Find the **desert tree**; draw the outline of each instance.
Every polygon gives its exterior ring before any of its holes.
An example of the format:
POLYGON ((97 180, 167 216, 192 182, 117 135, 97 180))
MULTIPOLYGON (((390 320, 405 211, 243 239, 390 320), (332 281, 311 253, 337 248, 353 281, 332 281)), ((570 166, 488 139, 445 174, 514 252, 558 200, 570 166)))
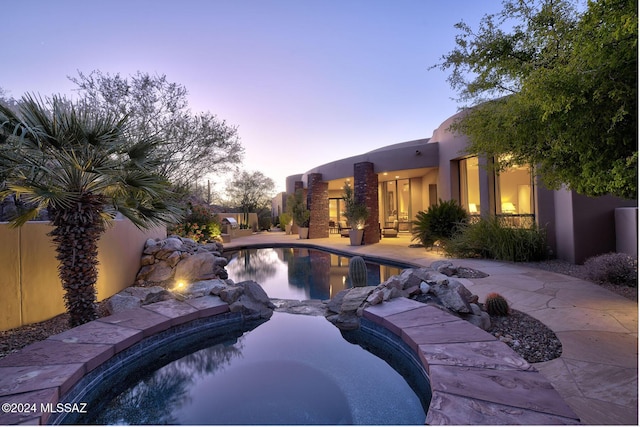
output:
POLYGON ((273 180, 259 171, 247 172, 249 171, 239 171, 241 172, 227 182, 227 190, 228 204, 241 209, 244 217, 244 223, 248 225, 248 217, 251 212, 259 213, 266 208, 270 208, 270 204, 271 200, 274 195, 275 184, 273 180))
POLYGON ((638 29, 637 6, 635 0, 601 0, 580 4, 566 0, 505 0, 501 12, 484 16, 477 30, 462 22, 457 25, 456 47, 442 57, 442 62, 434 67, 450 71, 448 82, 458 93, 461 101, 472 105, 451 128, 470 137, 468 151, 483 154, 494 159, 498 170, 517 164, 532 164, 548 188, 558 188, 564 185, 580 193, 591 196, 610 194, 631 199, 637 198, 637 33, 638 29))
POLYGON ((183 85, 169 81, 165 75, 153 75, 139 71, 135 74, 128 77, 96 71, 86 74, 79 71, 77 77, 68 78, 77 85, 77 92, 80 97, 97 109, 109 114, 126 115, 130 117, 127 131, 142 137, 158 137, 161 142, 154 154, 163 160, 159 163, 160 173, 168 177, 176 187, 189 189, 194 183, 208 174, 224 173, 235 169, 241 161, 244 154, 244 149, 238 136, 237 129, 209 112, 193 113, 189 107, 187 90, 183 85))

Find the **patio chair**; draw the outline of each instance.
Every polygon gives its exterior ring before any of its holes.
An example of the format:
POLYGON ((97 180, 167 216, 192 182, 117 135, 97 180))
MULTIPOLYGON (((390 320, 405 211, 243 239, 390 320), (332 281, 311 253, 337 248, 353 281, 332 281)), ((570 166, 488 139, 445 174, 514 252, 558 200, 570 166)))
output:
POLYGON ((396 237, 398 236, 398 232, 399 224, 397 220, 394 220, 393 225, 393 227, 387 227, 383 228, 382 233, 383 237, 387 238, 388 237, 396 237))

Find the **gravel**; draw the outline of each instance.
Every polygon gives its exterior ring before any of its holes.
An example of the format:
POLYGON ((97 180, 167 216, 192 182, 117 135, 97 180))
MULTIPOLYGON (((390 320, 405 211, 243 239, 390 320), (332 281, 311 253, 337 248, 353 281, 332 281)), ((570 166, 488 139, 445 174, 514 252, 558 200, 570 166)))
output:
MULTIPOLYGON (((502 317, 496 316, 491 316, 492 328, 488 331, 508 345, 522 357, 530 363, 534 363, 552 360, 560 356, 562 351, 562 346, 555 333, 538 320, 524 313, 512 309, 510 315, 502 317)), ((5 331, 0 331, 0 358, 18 350, 31 343, 45 339, 49 336, 60 333, 68 329, 68 314, 62 314, 49 320, 5 331)), ((538 268, 588 280, 583 266, 557 260, 532 263, 519 263, 519 265, 538 268)), ((637 301, 638 297, 637 288, 633 288, 605 283, 599 285, 626 298, 637 301)), ((104 306, 100 305, 99 313, 105 316, 104 306)))
POLYGON ((555 333, 538 320, 524 313, 511 309, 509 316, 491 316, 492 327, 488 332, 492 334, 510 347, 524 359, 530 363, 549 361, 561 356, 562 352, 562 345, 555 333))

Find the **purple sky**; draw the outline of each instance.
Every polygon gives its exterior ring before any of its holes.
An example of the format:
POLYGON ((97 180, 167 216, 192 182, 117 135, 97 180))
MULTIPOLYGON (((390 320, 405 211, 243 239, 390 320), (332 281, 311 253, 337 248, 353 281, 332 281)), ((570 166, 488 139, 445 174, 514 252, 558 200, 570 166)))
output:
POLYGON ((2 14, 3 65, 0 69, 0 86, 16 99, 26 92, 70 94, 74 85, 66 77, 97 70, 127 76, 139 71, 167 75, 169 80, 186 86, 193 112, 208 111, 238 128, 246 152, 244 170, 259 170, 275 180, 278 192, 284 190, 286 176, 302 173, 318 165, 399 142, 431 136, 434 129, 459 109, 443 72, 427 68, 454 47, 455 23, 463 20, 475 28, 484 14, 501 10, 500 0, 199 0, 166 1, 162 0, 1 0, 2 14))

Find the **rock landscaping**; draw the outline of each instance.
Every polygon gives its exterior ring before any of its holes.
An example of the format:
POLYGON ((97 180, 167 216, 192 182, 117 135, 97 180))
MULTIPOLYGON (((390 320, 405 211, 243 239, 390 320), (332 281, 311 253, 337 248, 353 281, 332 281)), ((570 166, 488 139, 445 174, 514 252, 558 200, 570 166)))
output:
POLYGON ((165 239, 150 239, 146 242, 141 261, 141 268, 137 275, 135 285, 141 285, 156 284, 173 286, 177 282, 189 283, 194 281, 217 278, 224 279, 228 278, 225 268, 228 260, 221 256, 223 249, 222 243, 214 242, 201 245, 190 239, 173 235, 165 239))
MULTIPOLYGON (((447 311, 462 319, 466 320, 484 330, 489 330, 491 326, 490 316, 479 307, 477 296, 472 294, 460 281, 455 278, 439 272, 433 268, 415 268, 404 270, 400 275, 394 276, 377 286, 358 287, 344 290, 338 293, 327 305, 327 313, 326 318, 339 328, 345 330, 357 329, 360 325, 359 320, 362 316, 363 310, 370 306, 374 306, 398 297, 410 298, 418 301, 447 311)), ((446 267, 446 271, 452 274, 454 270, 452 265, 446 267)), ((444 265, 436 265, 440 267, 445 269, 444 265)))
POLYGON ((129 287, 109 298, 106 304, 107 313, 112 315, 122 311, 166 300, 176 300, 183 301, 208 295, 218 296, 224 302, 228 304, 232 313, 238 312, 249 318, 270 318, 275 307, 261 286, 253 281, 235 283, 229 279, 225 267, 228 261, 221 254, 223 249, 222 244, 215 242, 202 245, 190 239, 177 236, 171 236, 165 239, 150 239, 146 242, 141 261, 141 267, 136 277, 135 286, 129 287))

